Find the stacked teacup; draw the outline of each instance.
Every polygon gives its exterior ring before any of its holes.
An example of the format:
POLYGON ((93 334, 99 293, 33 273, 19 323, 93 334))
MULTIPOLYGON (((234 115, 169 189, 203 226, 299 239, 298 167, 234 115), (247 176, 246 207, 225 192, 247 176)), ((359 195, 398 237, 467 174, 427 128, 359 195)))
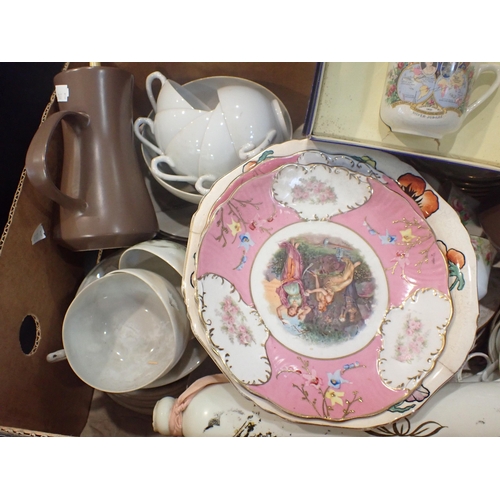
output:
POLYGON ((166 240, 152 240, 140 243, 105 258, 89 273, 78 290, 65 315, 62 335, 63 349, 48 355, 47 359, 51 362, 66 359, 77 376, 93 388, 106 393, 120 405, 139 412, 151 414, 155 403, 163 396, 182 392, 186 387, 187 377, 208 355, 192 334, 181 292, 182 273, 185 259, 185 247, 178 243, 166 240))
POLYGON ((234 77, 211 77, 193 81, 182 86, 167 78, 159 72, 154 72, 146 78, 146 90, 153 109, 149 117, 139 117, 134 124, 134 132, 143 145, 155 154, 148 165, 153 176, 161 185, 182 182, 192 184, 200 195, 206 194, 215 181, 248 159, 256 155, 273 144, 278 144, 291 139, 293 130, 289 114, 282 102, 270 91, 257 83, 234 77), (153 84, 156 79, 162 84, 156 101, 154 94, 153 84), (148 128, 154 138, 154 142, 147 137, 148 128))

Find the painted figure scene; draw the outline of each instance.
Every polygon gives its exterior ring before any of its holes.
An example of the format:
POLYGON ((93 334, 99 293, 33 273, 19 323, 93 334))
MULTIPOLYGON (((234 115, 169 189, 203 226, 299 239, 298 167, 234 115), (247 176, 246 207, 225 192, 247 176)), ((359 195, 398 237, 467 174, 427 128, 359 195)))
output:
POLYGON ((360 252, 339 238, 309 234, 280 242, 279 247, 270 260, 265 275, 267 296, 270 306, 291 335, 300 335, 305 341, 329 345, 344 342, 356 336, 363 327, 372 310, 376 286, 371 271, 360 252))

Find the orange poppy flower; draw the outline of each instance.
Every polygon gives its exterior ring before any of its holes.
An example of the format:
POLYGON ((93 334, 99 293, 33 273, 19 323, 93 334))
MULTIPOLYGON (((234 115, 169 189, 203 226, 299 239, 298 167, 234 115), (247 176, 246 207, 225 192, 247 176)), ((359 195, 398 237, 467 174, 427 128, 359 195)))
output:
POLYGON ((426 183, 424 179, 411 173, 407 173, 399 177, 397 181, 403 191, 415 201, 419 206, 425 218, 429 217, 433 213, 437 211, 439 207, 439 201, 437 195, 431 190, 426 190, 426 183))
POLYGON ((449 288, 451 292, 456 286, 458 290, 462 290, 465 285, 465 278, 464 274, 459 270, 464 267, 466 260, 465 255, 460 251, 452 248, 448 249, 445 243, 441 240, 437 240, 438 247, 439 247, 448 262, 448 266, 449 276, 453 281, 449 288))

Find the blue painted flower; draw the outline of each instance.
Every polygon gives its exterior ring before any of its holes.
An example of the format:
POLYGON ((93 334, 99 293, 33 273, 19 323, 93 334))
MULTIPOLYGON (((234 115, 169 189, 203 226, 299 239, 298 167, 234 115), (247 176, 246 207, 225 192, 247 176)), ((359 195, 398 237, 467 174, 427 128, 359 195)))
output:
POLYGON ((388 230, 386 230, 386 234, 384 235, 379 235, 380 241, 381 239, 382 244, 395 244, 397 237, 389 234, 388 230))
POLYGON ((239 247, 243 247, 245 251, 248 251, 250 247, 254 245, 253 241, 250 237, 249 233, 244 233, 239 236, 240 242, 238 246, 239 247))
POLYGON ((342 377, 341 374, 341 370, 339 369, 332 373, 327 373, 328 380, 328 384, 329 386, 335 388, 333 389, 338 389, 341 387, 342 383, 352 383, 342 377))

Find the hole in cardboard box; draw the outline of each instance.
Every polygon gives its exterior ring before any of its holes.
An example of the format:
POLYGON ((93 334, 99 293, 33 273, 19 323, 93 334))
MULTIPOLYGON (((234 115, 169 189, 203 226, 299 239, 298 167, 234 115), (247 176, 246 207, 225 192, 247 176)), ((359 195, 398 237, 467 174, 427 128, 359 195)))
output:
POLYGON ((31 355, 35 353, 38 347, 40 338, 40 325, 38 320, 35 316, 31 315, 27 315, 23 320, 19 332, 19 339, 21 347, 23 353, 27 355, 31 355))

